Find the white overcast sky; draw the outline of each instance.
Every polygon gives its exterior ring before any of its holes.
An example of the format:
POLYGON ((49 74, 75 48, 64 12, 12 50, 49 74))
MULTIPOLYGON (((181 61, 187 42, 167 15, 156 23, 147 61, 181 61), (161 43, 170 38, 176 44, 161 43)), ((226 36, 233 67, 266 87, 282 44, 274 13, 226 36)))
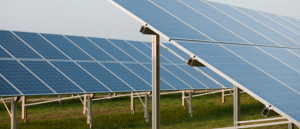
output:
MULTIPOLYGON (((151 36, 142 35, 138 32, 141 26, 141 24, 110 3, 106 0, 0 0, 0 30, 9 30, 33 32, 61 34, 82 36, 83 35, 97 37, 121 39, 147 41, 151 40, 151 36)), ((266 12, 282 15, 288 16, 296 18, 300 18, 300 0, 210 0, 217 2, 266 12)))

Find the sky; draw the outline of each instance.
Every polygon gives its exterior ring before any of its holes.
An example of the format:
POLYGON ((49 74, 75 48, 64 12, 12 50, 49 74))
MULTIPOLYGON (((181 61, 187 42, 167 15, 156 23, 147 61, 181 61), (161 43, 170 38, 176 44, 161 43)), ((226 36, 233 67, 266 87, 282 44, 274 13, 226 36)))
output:
MULTIPOLYGON (((139 34, 139 31, 141 24, 128 15, 126 14, 106 0, 25 0, 0 0, 0 30, 6 30, 21 31, 46 33, 85 36, 108 38, 132 40, 145 41, 151 41, 151 36, 139 34)), ((245 8, 271 13, 288 16, 300 19, 300 0, 209 0, 215 2, 222 3, 245 8)), ((166 40, 162 39, 162 42, 167 42, 166 40)))

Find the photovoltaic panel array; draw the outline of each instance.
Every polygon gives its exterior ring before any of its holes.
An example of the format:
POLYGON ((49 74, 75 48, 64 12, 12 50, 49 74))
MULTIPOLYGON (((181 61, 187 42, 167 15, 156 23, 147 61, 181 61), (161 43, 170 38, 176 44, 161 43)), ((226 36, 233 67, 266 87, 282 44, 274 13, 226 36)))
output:
POLYGON ((171 42, 173 44, 163 44, 168 48, 187 60, 190 55, 195 55, 198 60, 212 70, 265 104, 269 104, 273 106, 275 111, 294 123, 300 126, 300 65, 300 27, 298 19, 237 7, 203 0, 112 0, 108 0, 113 4, 140 22, 171 42))
MULTIPOLYGON (((136 41, 131 41, 90 37, 74 36, 20 32, 0 30, 0 78, 1 82, 0 87, 0 96, 40 95, 87 93, 129 92, 140 91, 150 91, 152 79, 151 68, 151 43, 147 43, 136 41)), ((212 89, 231 88, 233 85, 228 82, 225 83, 223 78, 219 78, 224 84, 214 82, 213 78, 219 76, 208 70, 206 75, 201 73, 186 65, 184 61, 172 54, 166 49, 162 48, 161 67, 162 71, 161 82, 161 90, 181 90, 212 89)))

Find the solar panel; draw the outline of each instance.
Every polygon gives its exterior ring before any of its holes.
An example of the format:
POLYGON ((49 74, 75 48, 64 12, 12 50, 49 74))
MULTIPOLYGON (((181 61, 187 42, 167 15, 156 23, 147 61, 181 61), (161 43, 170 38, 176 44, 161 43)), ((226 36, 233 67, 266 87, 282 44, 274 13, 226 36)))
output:
POLYGON ((40 34, 45 38, 51 43, 64 53, 69 57, 74 60, 92 60, 92 58, 91 58, 83 52, 78 48, 71 42, 65 37, 62 35, 45 34, 40 34))
MULTIPOLYGON (((286 28, 262 15, 257 12, 253 10, 236 7, 239 11, 241 11, 247 15, 253 18, 258 22, 264 23, 263 24, 263 25, 275 31, 272 32, 276 32, 281 35, 283 36, 281 37, 285 37, 289 39, 290 39, 290 43, 292 40, 297 48, 298 47, 300 46, 296 46, 300 44, 296 44, 300 42, 300 35, 286 28)), ((277 38, 275 37, 276 35, 272 33, 268 35, 266 34, 270 32, 268 31, 263 31, 268 29, 265 29, 258 32, 265 32, 263 34, 272 39, 273 39, 277 38)), ((275 40, 280 43, 284 40, 275 40)), ((253 28, 256 27, 256 25, 253 25, 253 28)), ((288 46, 293 47, 294 45, 290 45, 288 46)), ((260 29, 262 29, 261 27, 260 29)), ((285 46, 284 44, 283 46, 285 46)))
POLYGON ((262 12, 258 12, 261 14, 275 22, 276 22, 280 25, 287 28, 288 29, 295 32, 295 33, 300 34, 300 28, 299 28, 295 25, 292 23, 288 21, 283 19, 284 18, 280 18, 278 15, 262 12))
POLYGON ((285 20, 293 24, 294 25, 296 25, 299 29, 300 27, 300 22, 299 18, 298 20, 294 18, 283 16, 278 16, 285 20))
POLYGON ((251 28, 242 24, 245 24, 236 20, 235 17, 230 17, 231 15, 226 14, 222 11, 219 10, 219 8, 215 8, 215 7, 210 5, 205 2, 207 1, 198 1, 192 0, 194 1, 188 0, 180 0, 183 2, 188 6, 198 12, 215 22, 229 30, 237 35, 250 42, 253 44, 259 45, 278 46, 278 45, 269 40, 262 35, 261 35, 251 28))
MULTIPOLYGON (((228 5, 221 4, 207 1, 207 3, 208 3, 217 8, 223 12, 233 17, 237 20, 241 22, 247 26, 255 30, 269 39, 285 47, 294 47, 299 48, 299 44, 296 43, 286 37, 287 36, 282 35, 261 23, 253 19, 241 12, 235 9, 228 5)), ((237 8, 243 10, 241 11, 245 11, 248 9, 243 9, 239 8, 237 8)), ((266 23, 264 23, 268 25, 270 24, 266 23)), ((247 13, 249 13, 248 11, 247 13)), ((254 38, 253 36, 252 38, 254 38)))
POLYGON ((17 58, 37 58, 41 59, 41 57, 35 53, 19 39, 12 33, 9 31, 1 30, 0 33, 0 39, 1 45, 4 49, 8 51, 17 58))
POLYGON ((40 54, 45 58, 48 59, 69 59, 66 56, 61 53, 54 47, 50 44, 38 34, 36 33, 30 33, 18 32, 14 32, 14 33, 29 45, 40 54))
POLYGON ((37 78, 22 66, 21 64, 14 60, 0 60, 0 73, 11 83, 19 90, 22 92, 22 95, 44 94, 53 94, 56 92, 52 90, 44 84, 37 78))
MULTIPOLYGON (((196 69, 203 71, 206 74, 216 80, 217 80, 218 83, 228 88, 233 87, 233 84, 228 81, 219 75, 217 74, 213 71, 206 67, 197 67, 196 69)), ((174 52, 184 59, 188 59, 190 56, 186 53, 181 50, 172 44, 168 43, 163 43, 168 49, 174 52)), ((196 78, 198 79, 203 83, 210 86, 211 87, 217 87, 213 81, 208 79, 204 79, 207 77, 201 77, 200 75, 196 75, 200 77, 196 78)), ((184 70, 192 74, 193 74, 192 69, 188 69, 190 70, 184 70), (192 72, 189 72, 190 71, 192 72)), ((178 66, 181 67, 181 68, 186 66, 178 66)), ((161 51, 164 51, 164 49, 161 49, 161 51)))
MULTIPOLYGON (((25 95, 40 95, 63 94, 90 93, 126 92, 139 91, 150 91, 152 82, 151 69, 151 50, 150 43, 146 43, 135 41, 131 41, 99 38, 75 36, 69 36, 50 34, 45 34, 22 32, 0 31, 1 36, 0 43, 1 47, 0 52, 1 56, 0 61, 0 67, 1 89, 6 90, 0 92, 0 96, 25 95)), ((165 55, 161 58, 164 63, 162 70, 164 74, 161 78, 161 90, 205 89, 211 88, 218 89, 223 88, 215 83, 207 83, 212 81, 201 73, 196 71, 192 68, 186 67, 184 62, 165 49, 161 51, 165 55), (183 68, 178 66, 184 66, 183 68)))
MULTIPOLYGON (((299 106, 300 96, 299 80, 300 74, 299 68, 300 46, 300 37, 298 32, 299 28, 297 20, 281 16, 277 18, 273 15, 256 11, 203 0, 201 1, 182 0, 178 1, 168 0, 164 1, 154 0, 148 1, 144 0, 135 1, 109 0, 115 5, 128 14, 163 37, 170 41, 173 45, 164 44, 174 52, 187 60, 190 55, 195 55, 199 61, 215 72, 251 95, 258 99, 265 104, 270 104, 276 108, 275 110, 294 123, 300 125, 300 110, 299 106), (182 27, 190 31, 184 34, 201 34, 210 40, 199 38, 190 37, 183 35, 173 35, 168 31, 175 32, 181 31, 182 27), (181 21, 182 23, 177 25, 177 29, 172 26, 158 26, 156 22, 159 20, 163 24, 173 21, 181 21), (182 50, 182 51, 176 50, 174 46, 182 50), (153 13, 149 11, 155 10, 153 13), (181 53, 183 51, 188 54, 181 53), (163 16, 168 18, 161 18, 163 16)), ((161 71, 162 77, 165 71, 161 71)))

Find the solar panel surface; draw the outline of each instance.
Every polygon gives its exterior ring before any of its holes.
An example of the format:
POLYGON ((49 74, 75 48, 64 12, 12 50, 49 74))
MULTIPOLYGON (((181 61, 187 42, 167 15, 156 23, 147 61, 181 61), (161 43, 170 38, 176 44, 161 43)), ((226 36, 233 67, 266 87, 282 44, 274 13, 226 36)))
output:
MULTIPOLYGON (((125 92, 140 91, 150 91, 152 82, 151 69, 151 47, 142 42, 99 38, 75 36, 70 36, 50 34, 45 34, 22 32, 16 32, 1 30, 0 37, 0 65, 1 89, 0 96, 62 94, 91 93, 125 92)), ((162 49, 162 53, 167 56, 162 58, 163 63, 162 70, 164 74, 161 78, 161 90, 205 89, 220 89, 222 87, 213 82, 207 77, 191 68, 186 66, 184 62, 165 49, 162 49), (184 67, 184 70, 178 66, 184 67)), ((233 85, 226 85, 230 88, 233 85)))

